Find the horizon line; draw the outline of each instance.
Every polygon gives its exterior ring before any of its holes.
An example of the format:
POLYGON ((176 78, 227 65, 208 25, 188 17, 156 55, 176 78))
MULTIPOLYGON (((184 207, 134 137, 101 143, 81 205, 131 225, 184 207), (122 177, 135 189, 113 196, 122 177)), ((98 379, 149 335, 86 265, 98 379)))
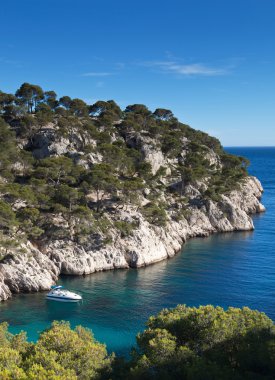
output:
POLYGON ((223 145, 223 148, 275 148, 275 145, 223 145))

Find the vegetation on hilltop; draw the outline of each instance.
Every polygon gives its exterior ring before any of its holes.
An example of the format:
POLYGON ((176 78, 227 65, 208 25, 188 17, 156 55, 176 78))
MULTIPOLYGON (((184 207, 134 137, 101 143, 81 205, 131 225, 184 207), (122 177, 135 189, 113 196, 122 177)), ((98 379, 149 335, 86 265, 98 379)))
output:
POLYGON ((0 378, 8 380, 90 380, 95 379, 102 380, 106 379, 113 380, 123 379, 134 380, 177 380, 241 380, 258 379, 269 380, 274 379, 275 371, 275 331, 273 322, 263 313, 245 308, 241 309, 230 308, 226 311, 219 307, 205 306, 194 308, 179 305, 175 309, 163 310, 156 316, 150 318, 147 324, 147 329, 137 335, 137 347, 132 351, 131 358, 127 360, 107 354, 106 347, 96 341, 90 331, 80 326, 71 331, 69 324, 65 322, 54 322, 50 328, 42 333, 36 343, 27 343, 25 332, 13 336, 8 332, 6 323, 0 324, 0 378))
POLYGON ((53 238, 71 239, 77 242, 85 242, 85 236, 94 236, 95 245, 99 247, 111 240, 107 233, 112 227, 121 232, 122 236, 128 236, 137 226, 134 222, 115 220, 115 210, 121 208, 134 207, 142 212, 151 225, 164 226, 168 217, 181 218, 189 206, 189 199, 184 196, 184 190, 187 185, 203 180, 207 183, 207 189, 201 190, 201 201, 209 199, 219 201, 222 194, 233 190, 246 174, 247 160, 225 153, 217 139, 179 122, 170 110, 159 108, 152 112, 143 104, 128 105, 123 112, 113 100, 100 101, 88 106, 82 99, 72 99, 68 96, 64 96, 59 99, 54 91, 45 91, 37 85, 25 83, 14 94, 0 93, 0 226, 2 245, 7 247, 11 237, 22 240, 27 239, 34 241, 46 239, 49 235, 53 238), (163 154, 167 165, 153 172, 152 163, 144 158, 143 146, 145 143, 163 154), (41 143, 52 140, 70 146, 64 151, 44 151, 41 155, 41 143), (52 220, 59 214, 66 222, 57 224, 52 220), (209 163, 211 154, 217 157, 218 163, 209 163))

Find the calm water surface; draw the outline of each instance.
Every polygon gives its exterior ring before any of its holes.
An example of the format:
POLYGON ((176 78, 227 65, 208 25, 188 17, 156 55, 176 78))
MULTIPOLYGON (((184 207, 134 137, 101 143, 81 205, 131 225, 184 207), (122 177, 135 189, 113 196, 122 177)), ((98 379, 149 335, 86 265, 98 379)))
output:
POLYGON ((73 326, 79 324, 91 328, 98 340, 107 344, 109 351, 126 354, 134 343, 136 333, 142 330, 148 317, 166 307, 173 307, 180 303, 194 306, 208 304, 240 307, 245 305, 265 312, 275 321, 275 252, 274 248, 275 234, 275 148, 226 148, 229 152, 249 158, 251 162, 250 173, 257 176, 261 181, 265 189, 263 200, 268 212, 254 217, 255 231, 220 234, 206 238, 192 239, 186 243, 181 254, 172 259, 138 270, 124 270, 98 273, 85 277, 64 277, 60 283, 82 294, 84 300, 82 304, 68 304, 46 301, 45 294, 35 294, 19 295, 0 305, 0 321, 9 321, 11 332, 17 332, 23 329, 27 331, 30 340, 35 340, 40 332, 51 324, 51 320, 69 320, 73 326))

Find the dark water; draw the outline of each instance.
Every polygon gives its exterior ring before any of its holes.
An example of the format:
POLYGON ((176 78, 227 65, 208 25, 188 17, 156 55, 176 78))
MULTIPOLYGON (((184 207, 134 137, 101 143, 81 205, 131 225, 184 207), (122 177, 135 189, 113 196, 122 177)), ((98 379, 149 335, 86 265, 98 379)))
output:
POLYGON ((135 341, 135 334, 142 329, 148 317, 166 307, 173 307, 181 302, 190 305, 212 304, 227 307, 231 305, 240 307, 245 305, 265 312, 275 321, 275 252, 274 248, 275 234, 275 148, 227 148, 229 152, 248 157, 251 161, 250 173, 257 176, 261 181, 265 189, 263 200, 268 212, 254 217, 255 232, 243 232, 221 234, 205 238, 192 239, 184 247, 182 253, 171 259, 140 270, 126 270, 98 273, 85 277, 63 278, 60 282, 69 288, 81 292, 84 299, 83 303, 78 305, 46 301, 43 294, 20 295, 0 305, 0 320, 9 322, 11 332, 17 332, 24 328, 28 333, 29 339, 33 340, 37 338, 39 332, 49 326, 52 320, 69 320, 73 326, 79 324, 91 328, 97 339, 107 344, 109 350, 114 350, 118 353, 127 353, 135 341))

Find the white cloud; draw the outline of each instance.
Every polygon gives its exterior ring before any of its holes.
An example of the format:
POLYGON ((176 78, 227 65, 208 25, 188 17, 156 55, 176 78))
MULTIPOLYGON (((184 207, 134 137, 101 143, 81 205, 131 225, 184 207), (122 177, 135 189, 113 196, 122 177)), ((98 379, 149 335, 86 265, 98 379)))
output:
POLYGON ((155 61, 151 62, 144 63, 145 66, 158 68, 160 70, 165 73, 182 75, 183 76, 195 76, 199 75, 204 76, 213 76, 224 75, 228 73, 228 69, 209 66, 201 63, 182 64, 175 61, 155 61))
POLYGON ((104 77, 109 76, 114 74, 110 72, 88 72, 83 74, 82 75, 82 76, 89 77, 104 77))

